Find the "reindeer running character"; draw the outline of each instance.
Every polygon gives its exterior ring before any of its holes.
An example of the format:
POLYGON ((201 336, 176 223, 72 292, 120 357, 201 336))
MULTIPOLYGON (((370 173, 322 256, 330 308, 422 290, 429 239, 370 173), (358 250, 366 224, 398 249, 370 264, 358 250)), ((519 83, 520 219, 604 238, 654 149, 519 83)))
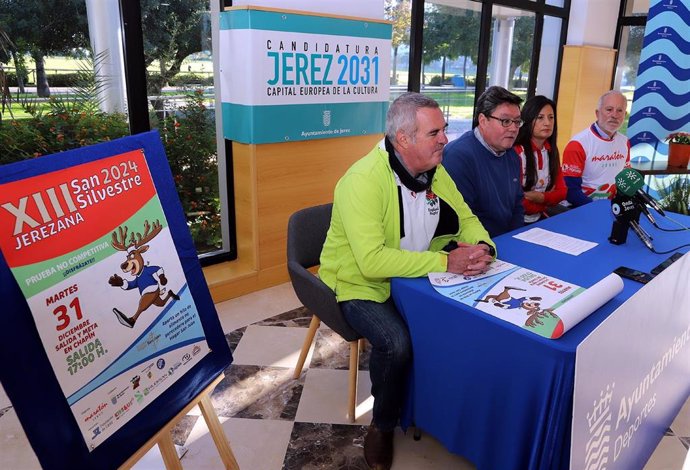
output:
POLYGON ((505 286, 502 292, 498 294, 488 295, 483 299, 475 299, 476 302, 490 303, 499 308, 505 309, 528 308, 534 304, 539 305, 538 301, 542 301, 541 297, 524 297, 515 298, 510 294, 509 290, 516 290, 525 291, 526 289, 517 287, 505 286))
POLYGON ((527 320, 525 322, 525 326, 533 328, 537 328, 538 325, 544 325, 544 323, 541 319, 545 318, 548 316, 554 318, 558 318, 557 314, 553 310, 552 308, 540 309, 539 304, 536 304, 536 306, 528 307, 524 307, 528 316, 527 320))
POLYGON ((160 307, 164 306, 170 298, 179 301, 179 296, 169 289, 165 297, 161 297, 161 293, 166 291, 161 287, 166 285, 168 281, 162 267, 148 265, 144 262, 143 255, 149 248, 147 244, 163 229, 158 219, 151 225, 146 219, 144 225, 144 233, 131 233, 128 241, 127 238, 128 228, 120 226, 117 231, 112 233, 112 245, 116 250, 127 252, 127 258, 120 266, 123 272, 131 275, 135 278, 129 281, 115 274, 110 277, 108 282, 111 286, 120 287, 124 290, 138 288, 141 296, 137 310, 130 318, 122 312, 116 308, 112 309, 120 322, 125 326, 132 328, 140 315, 143 312, 153 305, 160 307))

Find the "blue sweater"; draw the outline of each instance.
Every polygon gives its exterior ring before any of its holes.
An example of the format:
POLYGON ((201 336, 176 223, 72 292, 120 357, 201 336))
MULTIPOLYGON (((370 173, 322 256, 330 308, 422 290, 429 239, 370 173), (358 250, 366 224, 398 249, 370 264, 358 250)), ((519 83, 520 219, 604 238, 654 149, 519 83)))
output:
POLYGON ((456 184, 465 201, 492 237, 494 237, 520 227, 524 224, 523 192, 520 179, 520 159, 512 148, 500 157, 496 156, 483 146, 471 130, 445 146, 444 152, 443 165, 456 184))

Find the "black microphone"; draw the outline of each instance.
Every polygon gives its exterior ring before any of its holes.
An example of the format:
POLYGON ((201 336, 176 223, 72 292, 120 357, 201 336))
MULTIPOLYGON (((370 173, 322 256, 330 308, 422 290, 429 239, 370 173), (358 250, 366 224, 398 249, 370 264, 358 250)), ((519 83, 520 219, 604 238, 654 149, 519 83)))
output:
POLYGON ((625 168, 620 172, 619 172, 615 179, 616 186, 618 191, 632 198, 636 196, 642 201, 642 203, 650 206, 658 213, 662 216, 666 216, 663 209, 655 199, 641 189, 644 184, 644 179, 642 175, 634 169, 629 168, 625 168))
POLYGON ((640 201, 638 202, 638 200, 634 198, 633 199, 634 201, 638 203, 638 207, 645 216, 650 222, 653 226, 657 226, 654 218, 644 202, 640 201))
POLYGON ((651 242, 651 239, 647 233, 642 228, 637 221, 631 221, 629 224, 630 226, 638 237, 645 245, 650 250, 654 251, 654 248, 651 242))
POLYGON ((615 218, 609 239, 610 243, 619 245, 625 243, 627 239, 628 228, 631 228, 642 242, 651 250, 654 249, 649 236, 642 228, 639 224, 640 208, 634 199, 623 194, 616 194, 611 203, 611 211, 615 218))

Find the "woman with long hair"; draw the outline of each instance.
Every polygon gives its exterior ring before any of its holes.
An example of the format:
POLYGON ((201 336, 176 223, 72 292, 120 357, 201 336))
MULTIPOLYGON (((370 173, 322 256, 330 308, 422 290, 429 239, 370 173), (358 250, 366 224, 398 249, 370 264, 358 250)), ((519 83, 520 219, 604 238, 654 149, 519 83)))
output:
POLYGON ((559 154, 556 143, 557 135, 556 107, 554 102, 544 96, 537 95, 525 102, 521 112, 524 123, 520 129, 514 147, 521 160, 521 170, 524 195, 523 204, 525 210, 524 223, 531 223, 551 215, 561 212, 566 209, 558 204, 566 198, 567 189, 561 172, 559 154))

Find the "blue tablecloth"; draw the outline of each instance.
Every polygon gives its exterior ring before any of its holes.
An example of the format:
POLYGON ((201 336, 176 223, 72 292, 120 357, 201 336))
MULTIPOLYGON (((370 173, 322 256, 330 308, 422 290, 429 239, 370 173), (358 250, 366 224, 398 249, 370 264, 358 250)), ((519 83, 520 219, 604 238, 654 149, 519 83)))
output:
MULTIPOLYGON (((625 279, 624 290, 557 340, 544 338, 437 293, 426 278, 408 279, 392 279, 392 295, 399 309, 408 323, 413 343, 414 361, 403 425, 414 424, 437 438, 452 452, 460 454, 471 460, 479 470, 568 469, 576 350, 580 342, 642 285, 625 279)), ((500 259, 586 287, 590 286, 609 274, 618 266, 627 266, 647 272, 667 257, 650 252, 631 231, 626 244, 617 246, 607 242, 613 220, 609 201, 599 201, 570 211, 495 239, 500 259), (511 236, 534 226, 598 243, 596 247, 578 256, 569 255, 552 249, 515 239, 511 236)), ((690 232, 672 233, 658 231, 645 220, 641 224, 653 235, 656 251, 665 251, 690 241, 690 232)), ((670 214, 674 218, 690 225, 690 218, 670 214)), ((661 220, 660 225, 671 228, 675 226, 661 220)))

